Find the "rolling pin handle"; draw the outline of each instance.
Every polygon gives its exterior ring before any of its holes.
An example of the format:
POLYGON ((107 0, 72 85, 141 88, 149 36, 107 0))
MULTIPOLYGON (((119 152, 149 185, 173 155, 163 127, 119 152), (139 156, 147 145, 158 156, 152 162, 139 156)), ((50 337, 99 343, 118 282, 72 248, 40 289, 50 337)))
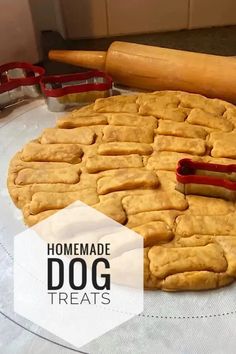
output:
POLYGON ((105 70, 106 58, 107 53, 104 51, 85 51, 57 50, 50 50, 48 56, 50 60, 52 60, 56 61, 83 67, 91 69, 95 69, 104 71, 105 70))

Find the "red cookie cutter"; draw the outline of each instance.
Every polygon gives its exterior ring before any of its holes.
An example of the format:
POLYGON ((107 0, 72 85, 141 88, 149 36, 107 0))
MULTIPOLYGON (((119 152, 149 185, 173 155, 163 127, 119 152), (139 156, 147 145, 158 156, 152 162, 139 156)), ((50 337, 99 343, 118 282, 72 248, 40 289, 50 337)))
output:
POLYGON ((27 98, 35 98, 40 96, 41 92, 39 83, 42 76, 44 75, 45 71, 42 67, 32 65, 32 64, 21 62, 12 62, 0 66, 0 109, 1 109, 18 101, 27 98))
POLYGON ((206 163, 202 162, 193 161, 190 159, 183 159, 178 162, 176 173, 176 181, 177 179, 176 190, 177 190, 184 194, 194 194, 212 197, 217 197, 229 200, 234 201, 236 200, 236 164, 227 165, 206 163))
POLYGON ((49 110, 54 111, 61 111, 65 110, 69 106, 74 106, 80 104, 82 105, 88 103, 94 102, 96 98, 107 97, 111 95, 112 85, 112 81, 111 77, 104 73, 99 71, 88 71, 90 72, 70 74, 45 76, 41 80, 41 88, 43 93, 44 93, 49 110))

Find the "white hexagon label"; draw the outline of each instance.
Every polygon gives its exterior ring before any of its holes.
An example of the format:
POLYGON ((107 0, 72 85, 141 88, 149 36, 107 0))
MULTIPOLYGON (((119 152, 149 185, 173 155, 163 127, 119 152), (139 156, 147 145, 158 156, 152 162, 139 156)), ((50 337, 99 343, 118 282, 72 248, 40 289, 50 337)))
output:
POLYGON ((139 235, 92 208, 79 201, 69 206, 22 233, 15 236, 14 253, 14 309, 19 314, 75 346, 80 347, 126 321, 137 315, 143 311, 143 238, 139 235))

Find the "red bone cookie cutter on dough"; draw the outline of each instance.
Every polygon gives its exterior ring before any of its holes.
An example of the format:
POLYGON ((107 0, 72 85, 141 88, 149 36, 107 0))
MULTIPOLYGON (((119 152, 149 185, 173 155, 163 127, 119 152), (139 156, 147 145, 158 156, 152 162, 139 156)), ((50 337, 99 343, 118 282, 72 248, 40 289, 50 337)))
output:
POLYGON ((177 190, 184 194, 193 194, 212 197, 217 197, 232 201, 236 201, 236 164, 227 165, 206 163, 193 161, 190 159, 181 159, 178 163, 176 171, 176 181, 177 179, 176 190, 177 190))

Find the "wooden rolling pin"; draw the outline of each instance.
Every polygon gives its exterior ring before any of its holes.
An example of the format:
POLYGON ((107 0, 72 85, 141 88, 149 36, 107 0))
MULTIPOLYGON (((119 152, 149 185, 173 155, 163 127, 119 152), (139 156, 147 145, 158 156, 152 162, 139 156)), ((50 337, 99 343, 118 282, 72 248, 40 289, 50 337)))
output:
POLYGON ((180 90, 202 94, 210 97, 214 97, 224 99, 236 103, 236 59, 228 57, 211 55, 150 46, 136 44, 132 43, 115 41, 110 46, 107 52, 93 51, 59 51, 53 50, 48 53, 50 59, 83 67, 101 70, 110 74, 115 82, 128 86, 142 89, 155 90, 180 90))

